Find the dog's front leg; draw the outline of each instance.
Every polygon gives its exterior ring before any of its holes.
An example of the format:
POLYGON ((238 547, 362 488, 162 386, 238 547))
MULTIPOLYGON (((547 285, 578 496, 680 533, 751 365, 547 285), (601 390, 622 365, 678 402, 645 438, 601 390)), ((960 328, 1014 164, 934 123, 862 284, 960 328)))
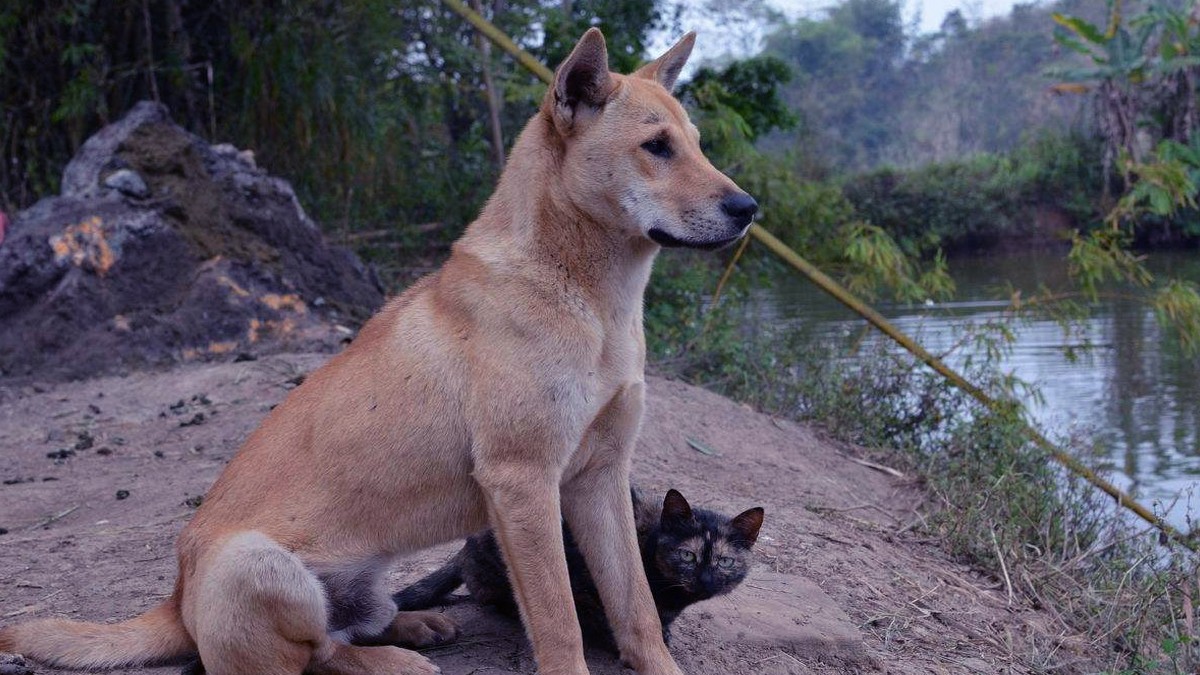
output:
POLYGON ((554 462, 539 461, 528 454, 520 460, 477 451, 475 476, 487 498, 489 516, 509 572, 510 579, 541 675, 587 675, 588 671, 583 655, 581 632, 572 596, 563 545, 559 492, 561 472, 553 467, 554 462))
POLYGON ((662 626, 650 591, 637 542, 630 493, 629 468, 644 406, 644 385, 638 383, 626 387, 611 400, 588 431, 580 450, 589 460, 563 488, 563 511, 595 582, 623 660, 641 675, 681 675, 663 640, 662 626))

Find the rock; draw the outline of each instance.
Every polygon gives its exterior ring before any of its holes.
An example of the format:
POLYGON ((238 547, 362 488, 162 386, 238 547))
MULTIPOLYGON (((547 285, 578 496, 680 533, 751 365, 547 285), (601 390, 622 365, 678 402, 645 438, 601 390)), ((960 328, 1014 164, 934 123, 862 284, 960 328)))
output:
POLYGON ((316 223, 306 214, 290 185, 255 165, 252 154, 229 145, 212 146, 172 123, 164 107, 143 101, 120 120, 89 138, 64 171, 61 196, 44 199, 14 216, 0 250, 0 375, 55 379, 87 377, 198 359, 229 358, 298 349, 336 350, 344 336, 335 324, 365 320, 382 302, 383 292, 376 275, 349 251, 326 244, 316 223))
POLYGON ((711 628, 715 642, 730 642, 767 648, 772 647, 781 648, 800 657, 831 664, 860 667, 871 665, 860 632, 844 611, 813 582, 804 577, 756 570, 723 602, 712 602, 698 605, 690 611, 708 613, 707 625, 711 628))
POLYGON ((25 659, 21 655, 13 654, 0 654, 0 675, 33 675, 34 671, 29 666, 25 659))
POLYGON ((121 147, 134 131, 143 127, 172 124, 166 106, 148 101, 138 102, 121 120, 103 128, 85 142, 76 155, 64 169, 61 191, 63 197, 91 198, 99 196, 101 191, 101 173, 112 168, 108 164, 121 155, 121 147))
POLYGON ((141 199, 149 196, 150 192, 148 186, 137 173, 128 169, 120 169, 107 176, 103 182, 104 186, 117 190, 125 195, 141 199))

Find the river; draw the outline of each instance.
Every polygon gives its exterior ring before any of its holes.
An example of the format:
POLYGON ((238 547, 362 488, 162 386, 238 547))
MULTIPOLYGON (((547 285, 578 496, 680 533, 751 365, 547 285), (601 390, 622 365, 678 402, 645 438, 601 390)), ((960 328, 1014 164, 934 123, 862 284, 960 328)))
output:
MULTIPOLYGON (((1093 439, 1097 459, 1111 472, 1110 478, 1183 528, 1200 513, 1200 494, 1195 494, 1200 475, 1200 358, 1188 357, 1168 339, 1149 306, 1129 299, 1104 299, 1091 306, 1078 334, 1066 337, 1058 322, 1037 319, 1016 325, 1015 341, 998 366, 1037 386, 1042 397, 1024 400, 1034 420, 1053 438, 1082 432, 1093 439), (1073 361, 1066 354, 1067 348, 1083 346, 1086 341, 1092 347, 1073 361)), ((951 346, 957 328, 965 322, 999 318, 1007 304, 1003 288, 1009 283, 1031 295, 1042 284, 1054 289, 1066 287, 1064 252, 1023 252, 951 259, 949 268, 958 288, 953 301, 920 306, 879 303, 875 307, 907 333, 920 335, 923 345, 937 353, 951 346)), ((854 358, 850 343, 860 334, 865 322, 801 277, 788 274, 768 290, 754 294, 758 315, 803 326, 808 332, 832 340, 845 339, 847 358, 854 358)), ((1146 262, 1156 277, 1176 277, 1200 282, 1200 252, 1152 252, 1146 262)), ((969 353, 959 351, 950 361, 959 364, 969 353)), ((887 339, 872 331, 872 340, 887 339)))

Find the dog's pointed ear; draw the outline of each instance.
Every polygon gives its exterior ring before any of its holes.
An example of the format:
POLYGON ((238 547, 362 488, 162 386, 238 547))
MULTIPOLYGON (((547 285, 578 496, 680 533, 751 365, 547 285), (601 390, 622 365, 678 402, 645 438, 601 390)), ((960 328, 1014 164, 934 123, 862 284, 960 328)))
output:
POLYGON ((678 42, 659 58, 643 66, 634 73, 637 76, 658 81, 666 90, 671 91, 679 75, 691 54, 695 42, 696 34, 693 30, 682 37, 678 42))
POLYGON ((605 40, 600 30, 594 27, 588 30, 556 71, 553 87, 554 97, 554 116, 567 130, 572 126, 581 106, 593 109, 600 107, 612 92, 613 84, 609 73, 607 50, 605 40))

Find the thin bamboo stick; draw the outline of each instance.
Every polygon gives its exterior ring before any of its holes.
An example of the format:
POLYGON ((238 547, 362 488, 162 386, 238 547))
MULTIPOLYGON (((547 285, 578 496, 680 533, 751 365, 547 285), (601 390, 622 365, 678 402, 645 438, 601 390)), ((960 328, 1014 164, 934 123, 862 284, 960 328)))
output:
MULTIPOLYGON (((864 318, 894 341, 953 384, 991 410, 1001 412, 1006 404, 995 399, 929 352, 876 311, 756 223, 751 226, 749 234, 831 296, 864 318)), ((1073 457, 1057 447, 1029 423, 1025 421, 1024 426, 1027 437, 1060 464, 1115 499, 1119 505, 1129 510, 1156 528, 1166 537, 1179 543, 1193 552, 1200 552, 1200 545, 1157 516, 1129 495, 1101 477, 1073 457)), ((531 72, 548 84, 553 81, 553 72, 534 57, 521 49, 499 29, 458 0, 441 0, 444 4, 464 18, 531 72)))
MULTIPOLYGON (((851 310, 863 317, 882 332, 913 355, 992 411, 1001 412, 1005 404, 995 399, 935 356, 876 311, 820 270, 804 259, 758 224, 753 224, 749 233, 773 252, 851 310)), ((1122 506, 1130 510, 1165 534, 1193 551, 1197 551, 1197 543, 1179 532, 1130 496, 1098 475, 1075 458, 1057 447, 1027 421, 1023 426, 1029 439, 1063 466, 1114 498, 1122 506)))

